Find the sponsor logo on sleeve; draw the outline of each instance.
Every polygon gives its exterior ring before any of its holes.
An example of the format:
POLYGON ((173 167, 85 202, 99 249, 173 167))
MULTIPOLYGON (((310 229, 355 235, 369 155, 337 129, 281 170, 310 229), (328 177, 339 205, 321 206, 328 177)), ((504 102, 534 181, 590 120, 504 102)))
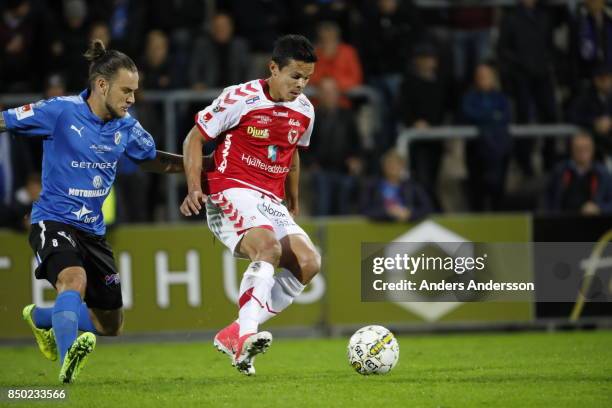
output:
POLYGON ((250 105, 258 101, 260 98, 259 96, 255 96, 248 99, 246 99, 245 103, 250 105))
POLYGON ((208 112, 204 115, 204 122, 209 122, 213 117, 212 113, 208 112))
POLYGON ((35 115, 32 104, 28 104, 23 106, 22 106, 15 109, 16 116, 17 120, 22 120, 35 115))

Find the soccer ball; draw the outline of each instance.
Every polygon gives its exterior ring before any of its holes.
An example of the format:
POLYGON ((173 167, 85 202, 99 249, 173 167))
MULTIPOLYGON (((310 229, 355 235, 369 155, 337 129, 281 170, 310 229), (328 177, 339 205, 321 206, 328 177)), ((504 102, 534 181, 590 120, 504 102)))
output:
POLYGON ((358 373, 363 375, 378 374, 385 374, 392 370, 399 360, 399 344, 393 333, 384 327, 377 325, 371 325, 362 328, 356 331, 349 340, 348 349, 348 359, 350 364, 358 373))

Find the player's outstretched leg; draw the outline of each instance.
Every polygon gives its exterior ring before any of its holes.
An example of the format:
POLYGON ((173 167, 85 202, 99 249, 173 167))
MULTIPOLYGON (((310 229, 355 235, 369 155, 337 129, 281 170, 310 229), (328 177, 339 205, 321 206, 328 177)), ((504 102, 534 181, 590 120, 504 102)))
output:
MULTIPOLYGON (((39 328, 35 323, 33 314, 36 307, 35 304, 31 304, 24 307, 22 314, 24 320, 32 330, 40 351, 48 359, 52 361, 57 360, 57 347, 54 334, 50 328, 39 328)), ((51 322, 49 320, 49 327, 51 326, 51 322)))
POLYGON ((262 331, 263 332, 247 334, 240 337, 238 344, 236 353, 234 357, 234 364, 238 370, 240 372, 247 375, 255 374, 255 370, 253 365, 255 356, 259 354, 265 353, 272 343, 272 336, 270 332, 262 331))
POLYGON ((72 383, 76 379, 85 363, 89 354, 94 350, 96 343, 96 338, 93 333, 85 332, 80 335, 74 342, 68 351, 64 359, 59 376, 60 382, 65 383, 72 383))

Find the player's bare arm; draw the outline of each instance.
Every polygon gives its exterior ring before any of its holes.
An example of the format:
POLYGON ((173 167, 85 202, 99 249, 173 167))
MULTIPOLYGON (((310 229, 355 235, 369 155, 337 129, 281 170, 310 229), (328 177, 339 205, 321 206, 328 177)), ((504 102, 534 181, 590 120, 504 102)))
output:
POLYGON ((205 196, 202 191, 201 182, 201 176, 203 165, 202 151, 204 143, 204 138, 197 128, 193 127, 187 136, 183 144, 183 163, 188 189, 188 193, 180 207, 181 213, 186 216, 199 213, 205 200, 205 196))
POLYGON ((2 132, 6 130, 7 129, 6 126, 3 114, 0 113, 0 132, 2 132))
POLYGON ((141 164, 140 168, 145 171, 164 174, 165 173, 179 173, 183 171, 183 157, 180 155, 170 153, 163 151, 157 150, 156 157, 152 160, 146 161, 141 164))
POLYGON ((299 151, 296 149, 293 155, 289 173, 288 173, 285 184, 286 194, 287 207, 290 212, 294 217, 299 215, 299 186, 300 164, 299 151))

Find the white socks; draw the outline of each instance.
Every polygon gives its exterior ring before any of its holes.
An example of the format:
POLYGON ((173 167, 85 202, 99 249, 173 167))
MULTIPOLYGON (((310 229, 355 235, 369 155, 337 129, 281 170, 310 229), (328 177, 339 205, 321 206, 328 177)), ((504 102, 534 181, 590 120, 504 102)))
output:
POLYGON ((256 333, 258 328, 259 320, 259 316, 270 302, 272 288, 275 286, 274 271, 274 266, 268 262, 262 261, 255 261, 250 263, 244 274, 240 285, 239 298, 239 319, 240 329, 239 336, 241 337, 248 333, 256 333))
POLYGON ((261 309, 258 318, 259 324, 262 324, 291 305, 295 297, 299 296, 301 294, 305 287, 288 269, 281 269, 281 271, 274 276, 274 284, 272 288, 270 298, 265 307, 261 309))

